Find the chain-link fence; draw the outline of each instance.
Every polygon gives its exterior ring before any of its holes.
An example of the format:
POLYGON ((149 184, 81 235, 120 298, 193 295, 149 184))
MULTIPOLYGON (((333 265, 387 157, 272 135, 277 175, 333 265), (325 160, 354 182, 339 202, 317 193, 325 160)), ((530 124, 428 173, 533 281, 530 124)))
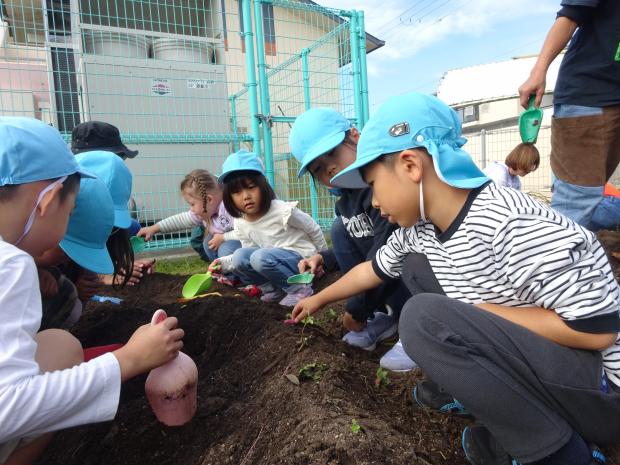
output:
MULTIPOLYGON (((264 158, 267 174, 282 199, 295 199, 326 228, 333 218, 333 201, 325 191, 316 192, 308 176, 301 180, 296 179, 297 164, 288 154, 288 132, 295 117, 310 107, 329 106, 340 110, 361 128, 368 115, 365 56, 368 42, 374 49, 383 43, 364 34, 363 14, 324 8, 310 1, 261 0, 0 0, 0 115, 36 117, 58 128, 69 142, 72 129, 81 122, 98 120, 118 126, 125 144, 141 153, 127 162, 134 176, 135 215, 145 225, 186 209, 178 187, 184 175, 199 167, 218 174, 225 156, 241 147, 254 150, 264 158)), ((165 236, 149 244, 151 248, 171 247, 187 242, 187 232, 165 236)))
MULTIPOLYGON (((518 126, 504 129, 492 130, 483 130, 479 132, 465 135, 468 141, 464 147, 472 156, 480 168, 485 168, 488 164, 496 161, 503 162, 512 149, 516 147, 521 141, 518 126)), ((550 140, 551 130, 550 126, 541 126, 536 145, 540 154, 540 163, 539 168, 521 179, 522 190, 542 199, 550 200, 551 193, 552 175, 550 165, 550 153, 551 149, 550 140)))

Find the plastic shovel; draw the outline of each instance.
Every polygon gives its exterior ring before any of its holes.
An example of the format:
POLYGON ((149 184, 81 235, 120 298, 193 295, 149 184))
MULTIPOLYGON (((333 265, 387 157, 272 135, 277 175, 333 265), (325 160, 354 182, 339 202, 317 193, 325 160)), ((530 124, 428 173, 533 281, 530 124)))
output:
POLYGON ((519 117, 519 128, 521 139, 523 143, 535 143, 542 123, 543 111, 539 108, 535 107, 535 95, 531 95, 528 104, 528 109, 523 112, 519 117))
POLYGON ((312 282, 314 278, 315 274, 308 272, 304 272, 306 273, 297 274, 292 276, 287 279, 287 283, 290 284, 308 284, 312 282))
POLYGON ((138 253, 143 251, 146 247, 146 243, 143 237, 135 236, 134 236, 130 238, 130 242, 134 253, 138 253))
POLYGON ((212 274, 208 272, 203 274, 197 274, 190 277, 185 284, 182 290, 182 296, 187 299, 194 297, 203 293, 207 291, 211 287, 212 283, 212 274))

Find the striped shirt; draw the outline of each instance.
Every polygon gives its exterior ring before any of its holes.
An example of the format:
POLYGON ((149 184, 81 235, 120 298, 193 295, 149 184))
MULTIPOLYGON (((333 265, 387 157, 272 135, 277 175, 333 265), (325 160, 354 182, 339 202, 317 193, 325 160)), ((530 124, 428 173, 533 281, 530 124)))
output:
MULTIPOLYGON (((461 212, 446 231, 440 234, 432 223, 419 223, 410 228, 402 228, 395 231, 373 259, 373 269, 383 279, 400 278, 404 260, 409 253, 425 253, 440 284, 448 297, 471 304, 490 303, 513 307, 536 306, 554 310, 573 330, 593 333, 616 332, 620 326, 620 290, 603 249, 593 233, 521 192, 490 183, 471 192, 461 212)), ((608 377, 615 385, 620 386, 620 336, 614 345, 602 351, 603 364, 608 377)))

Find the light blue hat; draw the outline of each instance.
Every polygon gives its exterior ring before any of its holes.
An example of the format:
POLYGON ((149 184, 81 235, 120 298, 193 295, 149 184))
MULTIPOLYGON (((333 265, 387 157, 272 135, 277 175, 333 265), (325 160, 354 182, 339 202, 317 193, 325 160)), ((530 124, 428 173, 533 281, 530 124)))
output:
POLYGON ((89 151, 76 155, 76 159, 81 166, 93 173, 106 184, 114 204, 114 226, 125 229, 131 225, 131 217, 127 206, 130 199, 132 187, 132 174, 122 159, 113 152, 105 151, 89 151))
POLYGON ((231 174, 238 171, 254 171, 264 175, 263 165, 255 153, 244 150, 240 150, 237 152, 233 153, 228 156, 223 165, 221 174, 218 179, 219 183, 224 183, 226 178, 231 174))
POLYGON ((336 186, 346 188, 362 188, 368 186, 361 177, 360 169, 383 155, 413 148, 425 148, 432 157, 436 173, 442 181, 454 187, 466 189, 479 187, 489 180, 477 166, 468 153, 461 148, 467 141, 461 134, 461 124, 456 112, 446 104, 434 96, 417 93, 411 93, 389 98, 369 120, 363 130, 358 144, 356 161, 329 181, 336 186))
POLYGON ((112 231, 114 220, 114 208, 112 198, 104 182, 96 178, 83 178, 80 183, 80 189, 75 206, 70 218, 65 236, 59 245, 72 260, 82 267, 94 272, 104 274, 112 274, 115 270, 106 246, 106 242, 112 231))
POLYGON ((297 117, 289 136, 289 143, 292 153, 302 165, 297 174, 300 178, 307 170, 308 166, 317 158, 333 149, 344 141, 346 132, 352 127, 350 121, 337 111, 330 108, 315 108, 309 110, 297 117))
POLYGON ((80 167, 58 131, 54 128, 36 119, 20 117, 0 117, 0 186, 9 185, 16 185, 59 178, 79 172, 83 177, 94 177, 80 167))

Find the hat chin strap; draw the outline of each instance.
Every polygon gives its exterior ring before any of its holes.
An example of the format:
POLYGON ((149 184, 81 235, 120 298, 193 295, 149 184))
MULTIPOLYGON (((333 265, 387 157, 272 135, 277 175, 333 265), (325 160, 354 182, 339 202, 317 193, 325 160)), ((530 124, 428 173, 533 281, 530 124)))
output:
POLYGON ((67 178, 67 176, 64 176, 59 179, 53 182, 47 186, 42 190, 38 196, 36 203, 25 225, 22 233, 15 243, 15 245, 19 244, 22 240, 28 233, 32 227, 35 217, 36 211, 45 194, 52 190, 55 186, 63 183, 67 178))
POLYGON ((425 222, 427 221, 425 214, 424 202, 423 185, 422 179, 421 178, 419 185, 419 205, 421 220, 425 222))

